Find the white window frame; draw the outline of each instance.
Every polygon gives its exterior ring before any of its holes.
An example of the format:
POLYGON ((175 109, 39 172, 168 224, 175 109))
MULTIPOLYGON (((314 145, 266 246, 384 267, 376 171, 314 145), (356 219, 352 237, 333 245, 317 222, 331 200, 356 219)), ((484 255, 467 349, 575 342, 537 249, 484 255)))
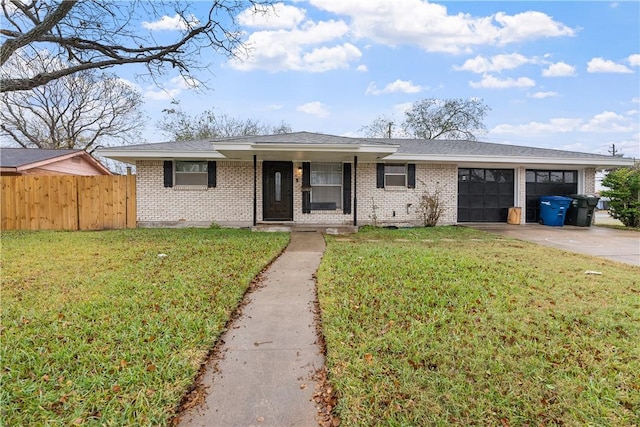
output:
POLYGON ((384 184, 385 188, 390 187, 403 188, 407 188, 408 178, 408 171, 407 164, 384 164, 384 184), (404 184, 400 185, 393 184, 389 184, 387 178, 389 176, 403 176, 404 180, 404 184), (404 173, 391 172, 387 172, 387 167, 404 167, 404 173))
POLYGON ((175 160, 174 163, 174 180, 175 186, 202 186, 206 187, 208 184, 208 161, 192 160, 175 160), (195 163, 204 165, 200 170, 204 170, 204 172, 179 171, 178 164, 180 163, 189 163, 193 164, 195 163), (199 175, 203 176, 202 182, 192 183, 180 183, 179 180, 180 177, 188 176, 189 175, 199 175))
MULTIPOLYGON (((314 187, 339 187, 339 195, 335 201, 336 205, 336 209, 342 209, 343 182, 344 167, 343 163, 337 162, 310 162, 310 178, 311 192, 310 199, 311 203, 314 203, 313 196, 313 191, 314 187), (340 169, 340 184, 314 184, 313 180, 314 174, 314 165, 339 165, 340 169)), ((334 202, 333 200, 328 202, 334 202)))

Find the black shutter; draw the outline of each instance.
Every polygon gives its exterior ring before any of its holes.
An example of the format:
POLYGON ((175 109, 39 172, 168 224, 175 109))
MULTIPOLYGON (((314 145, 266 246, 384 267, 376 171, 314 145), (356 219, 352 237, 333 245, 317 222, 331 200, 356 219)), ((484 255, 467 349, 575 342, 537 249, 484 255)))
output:
POLYGON ((207 166, 208 180, 207 185, 209 188, 216 187, 217 181, 217 173, 216 166, 217 166, 215 161, 208 161, 207 166))
POLYGON ((343 166, 343 214, 351 214, 351 164, 346 162, 343 166))
POLYGON ((303 162, 302 167, 302 213, 311 213, 310 190, 310 177, 311 173, 310 168, 310 162, 303 162))
POLYGON ((164 177, 164 187, 173 187, 173 162, 171 161, 164 161, 163 165, 164 177))
POLYGON ((407 179, 408 183, 407 184, 408 188, 416 188, 416 165, 414 164, 408 164, 407 167, 407 179))
POLYGON ((385 168, 383 163, 377 163, 376 168, 376 179, 377 177, 376 183, 376 187, 379 188, 384 188, 384 182, 385 168))
POLYGON ((310 174, 311 176, 310 167, 310 163, 308 162, 303 162, 302 167, 302 187, 305 188, 310 188, 310 174))
POLYGON ((311 213, 311 212, 310 191, 303 191, 302 194, 302 212, 303 214, 307 213, 311 213))

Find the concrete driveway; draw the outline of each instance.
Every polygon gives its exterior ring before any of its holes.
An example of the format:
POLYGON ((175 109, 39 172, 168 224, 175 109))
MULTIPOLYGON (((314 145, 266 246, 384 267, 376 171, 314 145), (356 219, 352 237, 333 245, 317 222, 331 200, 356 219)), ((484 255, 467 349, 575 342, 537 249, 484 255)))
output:
POLYGON ((464 224, 469 227, 509 237, 566 250, 604 258, 615 261, 633 265, 640 266, 640 233, 636 232, 595 226, 587 227, 566 226, 560 227, 554 227, 535 224, 517 225, 486 223, 464 224))

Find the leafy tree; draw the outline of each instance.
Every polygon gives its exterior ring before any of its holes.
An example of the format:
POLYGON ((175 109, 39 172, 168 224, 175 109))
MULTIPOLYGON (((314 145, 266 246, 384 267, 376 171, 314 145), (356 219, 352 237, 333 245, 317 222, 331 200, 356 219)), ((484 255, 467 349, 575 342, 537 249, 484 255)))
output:
POLYGON ((609 188, 600 192, 602 197, 609 197, 609 212, 613 218, 620 220, 626 227, 640 227, 640 164, 636 164, 633 168, 620 168, 609 172, 602 182, 603 186, 609 188))
POLYGON ((192 117, 180 108, 162 110, 166 114, 157 126, 173 140, 178 141, 210 139, 226 137, 252 135, 280 134, 291 132, 291 126, 283 122, 277 125, 267 125, 251 119, 240 119, 224 114, 217 114, 212 108, 192 117))
POLYGON ((184 76, 189 76, 194 69, 208 67, 200 61, 211 54, 206 49, 229 56, 235 56, 237 49, 243 47, 236 21, 239 12, 247 8, 252 8, 254 12, 265 11, 271 0, 210 0, 208 10, 199 16, 193 2, 175 1, 148 1, 68 0, 56 2, 49 0, 1 0, 0 7, 3 13, 0 34, 0 67, 11 58, 21 57, 27 64, 43 50, 47 50, 55 57, 69 59, 60 68, 46 72, 34 72, 27 76, 4 76, 0 82, 0 92, 7 92, 31 89, 57 79, 88 69, 101 69, 124 64, 144 64, 152 78, 160 75, 166 67, 176 69, 184 76), (180 31, 170 32, 178 35, 164 43, 157 41, 150 30, 146 32, 140 29, 138 24, 141 19, 157 21, 164 17, 177 19, 180 31))
MULTIPOLYGON (((80 148, 88 151, 98 145, 110 145, 129 142, 138 136, 142 115, 140 108, 142 104, 141 95, 131 86, 115 76, 88 69, 53 80, 48 83, 29 90, 0 93, 0 135, 11 139, 22 147, 47 148, 80 148)), ((28 66, 20 62, 11 65, 12 76, 22 76, 32 71, 46 74, 50 70, 59 68, 61 61, 41 52, 36 61, 30 61, 28 66)), ((5 77, 4 70, 1 75, 5 77)))
MULTIPOLYGON (((428 98, 413 103, 410 109, 405 112, 405 117, 400 126, 400 131, 396 133, 398 137, 402 137, 426 139, 456 139, 477 140, 476 135, 486 131, 483 121, 490 108, 479 99, 448 99, 442 100, 434 98, 428 98)), ((390 137, 391 121, 385 116, 380 116, 369 125, 362 128, 366 136, 375 137, 390 137)))

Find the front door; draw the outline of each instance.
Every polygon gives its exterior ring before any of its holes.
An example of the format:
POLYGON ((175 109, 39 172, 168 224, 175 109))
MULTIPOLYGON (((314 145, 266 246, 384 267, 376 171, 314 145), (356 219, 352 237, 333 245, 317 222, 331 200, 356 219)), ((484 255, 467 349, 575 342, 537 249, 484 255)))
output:
POLYGON ((265 161, 263 164, 263 221, 293 221, 293 162, 269 162, 265 161))

